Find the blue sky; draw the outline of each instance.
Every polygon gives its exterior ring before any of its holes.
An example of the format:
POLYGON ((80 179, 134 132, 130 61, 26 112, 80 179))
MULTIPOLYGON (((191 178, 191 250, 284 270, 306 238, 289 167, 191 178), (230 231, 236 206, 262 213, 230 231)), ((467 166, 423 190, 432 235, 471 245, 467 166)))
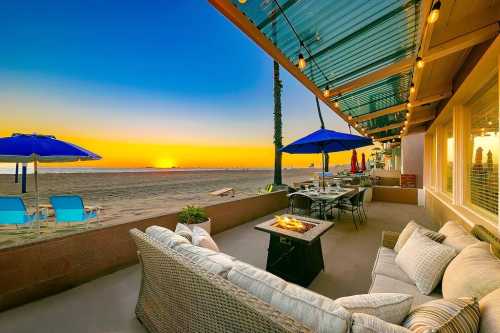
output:
MULTIPOLYGON (((272 74, 272 60, 246 36, 207 2, 198 0, 170 1, 40 1, 7 1, 0 5, 0 95, 4 103, 2 114, 10 110, 10 127, 0 126, 0 134, 5 135, 14 128, 26 131, 50 131, 82 138, 111 136, 147 142, 165 141, 179 143, 207 142, 216 144, 272 145, 272 115, 273 111, 272 74)), ((283 104, 285 142, 288 142, 319 127, 313 95, 282 69, 284 83, 283 104)), ((346 131, 348 126, 324 106, 324 116, 329 128, 346 131)))

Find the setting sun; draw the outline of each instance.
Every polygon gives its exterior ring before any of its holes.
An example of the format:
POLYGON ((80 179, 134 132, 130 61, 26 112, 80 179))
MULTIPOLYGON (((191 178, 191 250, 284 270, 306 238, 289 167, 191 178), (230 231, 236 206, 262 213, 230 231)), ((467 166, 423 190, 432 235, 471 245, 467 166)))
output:
POLYGON ((155 161, 153 165, 154 165, 155 168, 170 168, 175 167, 175 162, 173 159, 166 157, 165 158, 161 158, 155 161))

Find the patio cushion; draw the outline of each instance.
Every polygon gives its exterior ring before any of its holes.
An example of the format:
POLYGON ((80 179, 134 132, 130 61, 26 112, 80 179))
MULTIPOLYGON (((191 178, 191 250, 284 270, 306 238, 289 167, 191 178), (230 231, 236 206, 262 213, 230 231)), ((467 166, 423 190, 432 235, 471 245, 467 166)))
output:
POLYGON ((280 292, 274 293, 271 300, 271 305, 280 311, 294 318, 302 323, 313 331, 319 333, 341 333, 348 332, 350 325, 351 317, 351 313, 331 299, 299 286, 290 283, 280 292))
POLYGON ((416 223, 412 219, 406 226, 400 234, 397 242, 394 247, 394 251, 398 253, 402 248, 416 229, 422 230, 424 235, 437 242, 440 243, 444 240, 446 236, 437 232, 432 231, 416 223))
POLYGON ((479 333, 487 333, 494 332, 500 328, 500 288, 499 288, 482 298, 479 303, 481 316, 479 333))
POLYGON ((188 258, 194 263, 198 265, 211 273, 220 275, 227 278, 227 274, 233 267, 235 262, 233 257, 222 253, 190 244, 181 244, 175 247, 175 251, 188 258))
POLYGON ((395 259, 397 254, 394 250, 384 247, 380 247, 378 251, 377 255, 372 272, 372 280, 377 274, 381 274, 413 285, 413 282, 409 276, 396 264, 395 259))
POLYGON ((351 333, 355 333, 411 333, 413 332, 404 327, 397 325, 389 323, 385 321, 374 316, 362 313, 354 313, 352 317, 351 333))
POLYGON ((167 228, 155 225, 154 225, 147 228, 146 227, 145 233, 149 236, 157 240, 159 240, 162 235, 164 236, 171 235, 174 233, 173 231, 167 228))
POLYGON ((456 251, 451 247, 437 243, 426 236, 422 231, 417 229, 413 233, 397 255, 395 261, 408 275, 415 283, 420 292, 424 294, 430 294, 439 283, 448 264, 456 256, 456 251))
POLYGON ((205 229, 195 226, 193 229, 192 238, 192 242, 193 244, 198 246, 207 248, 218 252, 220 251, 217 245, 210 235, 205 229))
POLYGON ((268 272, 243 262, 239 261, 235 261, 232 269, 228 273, 228 280, 234 284, 247 291, 258 298, 270 304, 272 298, 275 293, 280 292, 285 289, 285 288, 288 283, 284 280, 268 272))
POLYGON ((391 293, 373 293, 371 294, 366 294, 343 297, 336 299, 335 302, 351 312, 352 313, 362 313, 374 316, 387 322, 395 324, 400 324, 408 314, 413 301, 413 296, 405 294, 391 293))
POLYGON ((485 242, 479 242, 464 249, 449 265, 444 274, 442 285, 443 294, 445 298, 471 297, 475 297, 480 300, 480 299, 496 289, 500 288, 500 259, 496 258, 490 251, 490 244, 485 242))
POLYGON ((414 332, 421 333, 431 332, 450 333, 477 333, 480 319, 479 305, 475 298, 460 298, 458 299, 444 299, 431 301, 421 305, 413 310, 404 321, 403 326, 414 332))
POLYGON ((175 233, 186 238, 187 239, 191 242, 192 242, 192 230, 187 226, 181 223, 177 223, 175 231, 175 233))
POLYGON ((467 246, 475 244, 480 241, 472 235, 460 225, 457 223, 452 221, 448 221, 439 231, 439 233, 444 234, 446 237, 443 242, 443 244, 453 247, 457 252, 461 252, 467 246))
POLYGON ((442 295, 436 292, 429 295, 425 295, 421 294, 415 285, 411 284, 383 275, 377 274, 373 280, 370 288, 369 293, 399 293, 412 295, 413 299, 412 308, 429 301, 442 298, 442 295))

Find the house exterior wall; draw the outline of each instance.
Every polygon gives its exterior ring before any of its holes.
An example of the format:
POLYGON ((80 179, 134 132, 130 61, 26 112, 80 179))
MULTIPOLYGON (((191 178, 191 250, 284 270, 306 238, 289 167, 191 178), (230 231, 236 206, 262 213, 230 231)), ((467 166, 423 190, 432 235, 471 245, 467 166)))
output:
POLYGON ((424 153, 424 145, 425 131, 419 131, 410 133, 402 138, 401 145, 402 167, 401 165, 402 174, 415 174, 417 177, 417 187, 422 189, 423 185, 423 173, 424 163, 423 159, 424 153))

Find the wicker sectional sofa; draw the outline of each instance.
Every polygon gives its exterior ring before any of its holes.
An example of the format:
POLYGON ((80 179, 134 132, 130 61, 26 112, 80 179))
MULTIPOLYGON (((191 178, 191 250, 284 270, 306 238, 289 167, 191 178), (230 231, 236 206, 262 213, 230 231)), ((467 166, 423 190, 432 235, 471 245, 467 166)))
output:
MULTIPOLYGON (((170 247, 141 231, 134 229, 129 232, 136 244, 143 274, 139 298, 136 308, 136 316, 150 332, 309 332, 318 331, 309 328, 311 323, 296 318, 301 318, 300 311, 293 313, 295 305, 283 311, 269 301, 264 301, 267 291, 261 290, 261 295, 258 297, 231 282, 229 277, 234 268, 230 268, 229 273, 219 274, 225 268, 211 266, 207 269, 206 265, 186 257, 182 252, 191 246, 170 247)), ((370 293, 394 293, 409 294, 413 296, 413 307, 434 299, 443 298, 438 287, 431 295, 422 295, 410 279, 394 262, 395 254, 393 250, 399 235, 393 232, 384 232, 381 245, 374 265, 370 293)), ((321 332, 341 333, 350 331, 351 318, 343 317, 343 311, 333 309, 334 301, 317 294, 328 305, 321 305, 340 319, 333 325, 331 330, 322 328, 321 332), (346 322, 344 326, 342 320, 346 322)), ((479 225, 472 229, 472 234, 480 240, 490 243, 495 254, 500 256, 500 240, 479 225)), ((500 324, 500 312, 493 315, 493 325, 500 324)), ((221 257, 216 265, 224 266, 225 258, 221 257)), ((495 296, 494 303, 500 305, 500 297, 495 296)), ((252 266, 239 262, 241 266, 252 266)), ((221 254, 237 262, 234 258, 221 254)), ((480 331, 480 333, 489 333, 489 331, 480 331)), ((495 312, 500 308, 495 306, 495 312)))

